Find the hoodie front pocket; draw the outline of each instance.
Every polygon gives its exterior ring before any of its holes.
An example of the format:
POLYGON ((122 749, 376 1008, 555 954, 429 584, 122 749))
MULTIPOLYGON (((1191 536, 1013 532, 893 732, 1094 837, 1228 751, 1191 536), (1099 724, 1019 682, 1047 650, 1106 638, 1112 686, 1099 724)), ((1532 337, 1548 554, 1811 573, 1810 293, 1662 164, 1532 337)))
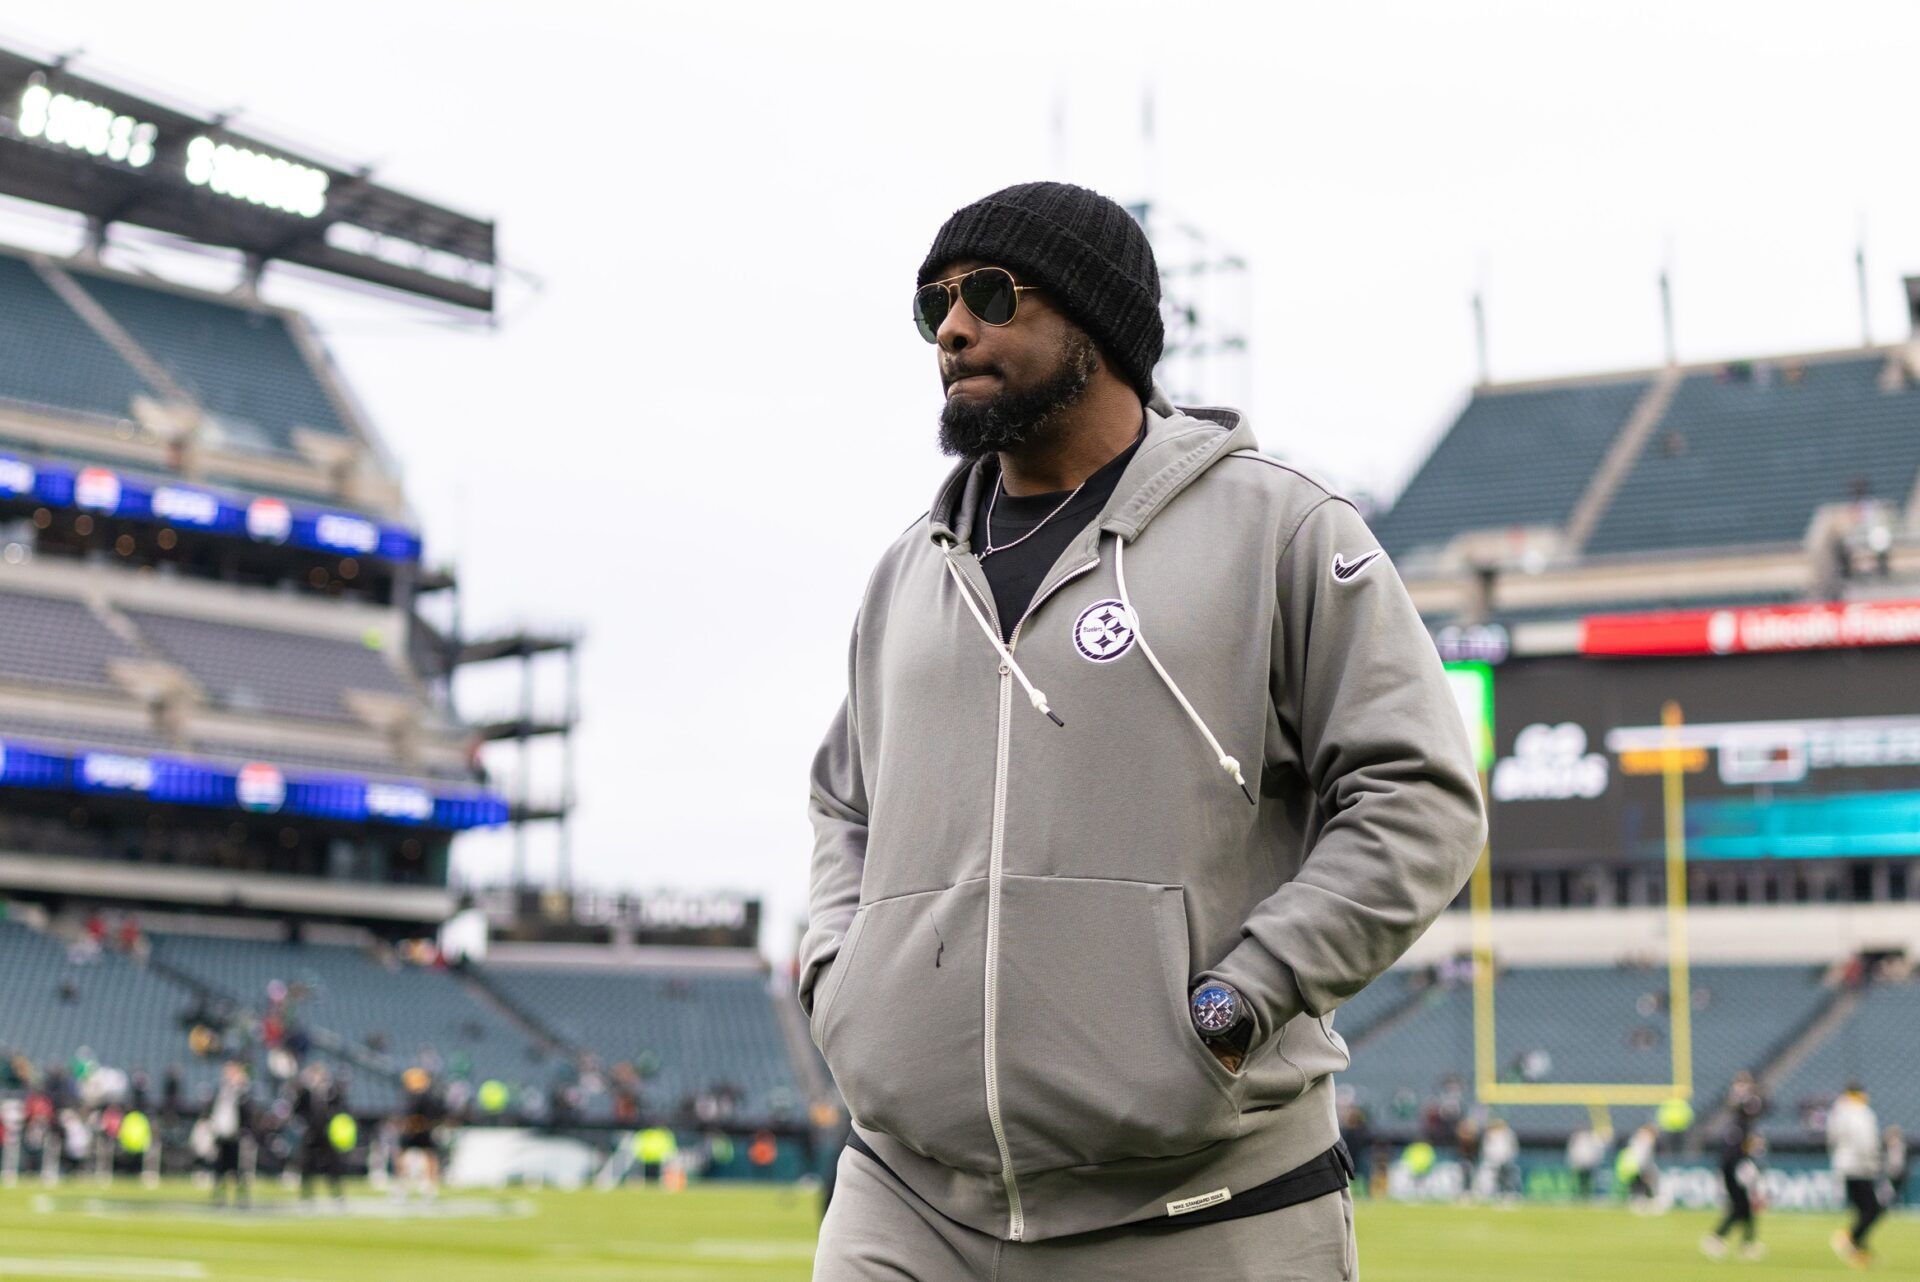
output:
POLYGON ((880 899, 859 908, 857 948, 844 947, 827 979, 834 985, 819 1012, 817 1038, 853 1119, 946 1166, 980 1172, 998 1172, 998 1153, 987 1116, 984 1061, 984 953, 986 882, 976 879, 951 888, 880 899))
POLYGON ((824 1039, 824 1028, 835 997, 842 985, 846 974, 851 971, 857 951, 857 946, 867 914, 866 907, 857 910, 842 941, 840 949, 817 986, 810 1027, 816 1046, 821 1046, 824 1039))
POLYGON ((1002 885, 998 1045, 1000 1100, 1015 1169, 1029 1171, 1187 1153, 1237 1134, 1240 1109, 1232 1093, 1240 1080, 1213 1057, 1192 1027, 1187 1007, 1189 941, 1180 886, 1113 880, 1008 875, 1002 885))

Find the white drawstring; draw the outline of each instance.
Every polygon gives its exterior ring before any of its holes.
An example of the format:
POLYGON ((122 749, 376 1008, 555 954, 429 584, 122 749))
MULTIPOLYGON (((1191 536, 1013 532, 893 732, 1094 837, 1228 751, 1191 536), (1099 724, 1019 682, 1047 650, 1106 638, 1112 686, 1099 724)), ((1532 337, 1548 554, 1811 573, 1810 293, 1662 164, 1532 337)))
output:
POLYGON ((942 542, 945 564, 957 584, 962 598, 983 633, 998 653, 1002 662, 1024 688, 1033 707, 1046 716, 1057 726, 1064 726, 1064 721, 1050 709, 1045 694, 1031 683, 996 630, 985 617, 975 599, 975 595, 952 559, 952 544, 942 542))
POLYGON ((1115 534, 1115 573, 1121 602, 1127 613, 1134 632, 1134 639, 1150 664, 1215 754, 1219 765, 1239 787, 1250 803, 1257 804, 1246 783, 1238 760, 1227 753, 1170 675, 1154 654, 1145 637, 1138 612, 1131 604, 1125 583, 1123 560, 1124 538, 1115 534))

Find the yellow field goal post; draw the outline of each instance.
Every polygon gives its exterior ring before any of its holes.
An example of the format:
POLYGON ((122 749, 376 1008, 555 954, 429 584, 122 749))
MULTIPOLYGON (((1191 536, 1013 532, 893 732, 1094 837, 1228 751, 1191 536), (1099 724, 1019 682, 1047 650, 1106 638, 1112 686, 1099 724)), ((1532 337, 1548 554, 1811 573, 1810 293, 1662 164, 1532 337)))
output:
MULTIPOLYGON (((1500 1080, 1495 1017, 1494 915, 1490 843, 1483 847, 1469 883, 1472 933, 1475 1086, 1479 1101, 1492 1105, 1585 1105, 1601 1123, 1609 1107, 1658 1106, 1693 1097, 1690 964, 1687 940, 1687 889, 1683 775, 1705 768, 1705 750, 1680 745, 1681 709, 1671 700, 1661 709, 1666 741, 1660 749, 1622 755, 1621 768, 1625 774, 1659 774, 1663 777, 1668 991, 1670 1021, 1671 1081, 1664 1083, 1532 1083, 1500 1080)), ((1492 666, 1481 662, 1451 662, 1446 665, 1449 680, 1474 745, 1483 798, 1489 798, 1494 754, 1494 678, 1492 666)))

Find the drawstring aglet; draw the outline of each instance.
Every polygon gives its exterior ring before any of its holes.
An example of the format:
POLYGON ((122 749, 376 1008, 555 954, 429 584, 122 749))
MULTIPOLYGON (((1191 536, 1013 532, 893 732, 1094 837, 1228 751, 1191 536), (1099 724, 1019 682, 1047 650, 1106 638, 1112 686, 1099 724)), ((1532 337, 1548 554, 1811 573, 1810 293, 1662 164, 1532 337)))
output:
POLYGON ((1241 791, 1250 804, 1258 805, 1245 781, 1238 760, 1230 755, 1222 755, 1219 759, 1219 764, 1238 786, 1241 791))
POLYGON ((1043 692, 1036 688, 1029 688, 1029 698, 1032 706, 1047 717, 1057 726, 1064 728, 1064 721, 1052 711, 1043 692))

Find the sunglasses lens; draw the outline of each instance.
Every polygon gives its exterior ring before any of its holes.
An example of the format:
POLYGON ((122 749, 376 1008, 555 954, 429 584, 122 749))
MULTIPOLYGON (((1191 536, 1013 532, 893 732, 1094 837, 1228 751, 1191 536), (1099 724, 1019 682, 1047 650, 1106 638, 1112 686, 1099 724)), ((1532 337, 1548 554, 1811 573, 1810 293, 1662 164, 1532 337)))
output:
POLYGON ((967 275, 961 282, 960 289, 961 297, 970 311, 983 322, 995 326, 1008 324, 1014 316, 1017 295, 1011 275, 1000 268, 982 268, 967 275))
POLYGON ((929 343, 936 342, 938 330, 949 310, 949 291, 944 285, 930 284, 919 289, 914 296, 914 317, 921 336, 929 343))

